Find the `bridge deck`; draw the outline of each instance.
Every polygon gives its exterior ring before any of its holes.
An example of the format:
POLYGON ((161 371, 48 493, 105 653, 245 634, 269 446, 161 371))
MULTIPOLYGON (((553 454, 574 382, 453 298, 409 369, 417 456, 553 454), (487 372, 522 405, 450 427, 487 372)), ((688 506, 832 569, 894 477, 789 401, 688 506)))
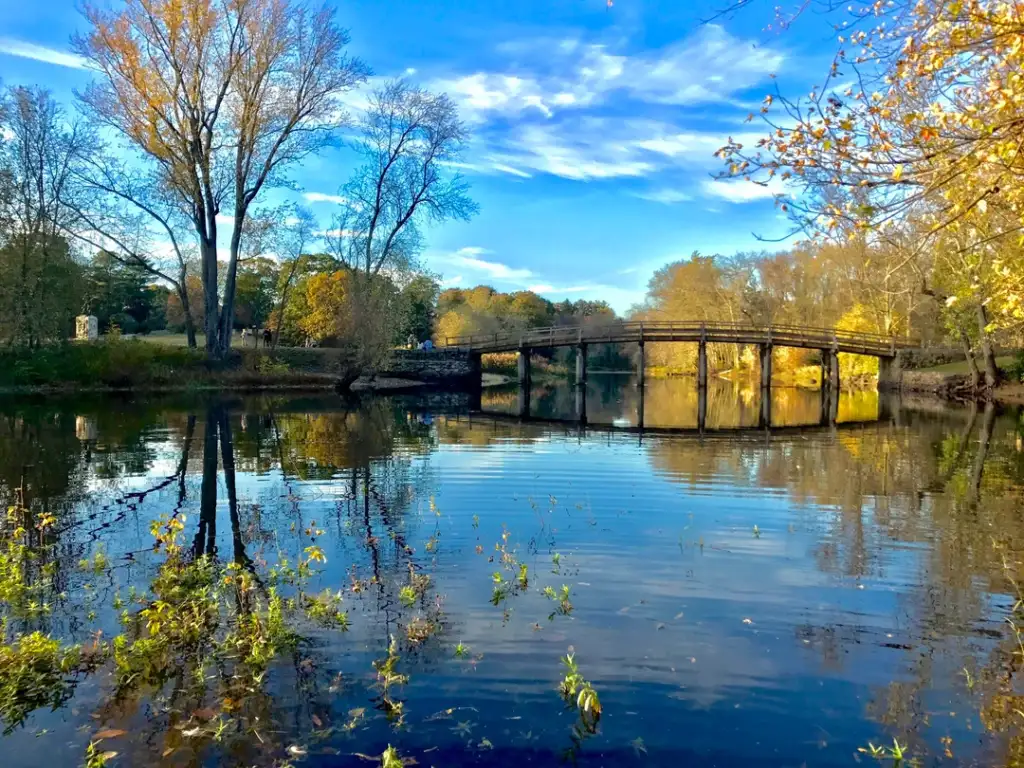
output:
POLYGON ((482 353, 514 351, 525 348, 544 348, 603 343, 626 343, 697 342, 784 346, 826 350, 891 358, 901 349, 915 346, 912 342, 882 335, 841 330, 784 325, 767 326, 737 323, 698 321, 619 321, 591 325, 536 328, 519 331, 443 338, 443 347, 482 353))

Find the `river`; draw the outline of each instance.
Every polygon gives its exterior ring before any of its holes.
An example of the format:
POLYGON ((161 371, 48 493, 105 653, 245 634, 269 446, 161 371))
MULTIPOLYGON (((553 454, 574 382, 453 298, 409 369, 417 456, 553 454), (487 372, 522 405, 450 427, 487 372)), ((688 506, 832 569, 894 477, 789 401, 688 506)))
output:
POLYGON ((953 407, 930 401, 879 401, 874 392, 843 394, 829 419, 816 392, 776 388, 766 429, 759 391, 720 383, 709 391, 703 432, 698 430, 698 397, 690 380, 649 380, 642 394, 632 377, 594 374, 586 391, 586 426, 575 422, 580 400, 570 384, 537 383, 527 403, 533 420, 519 419, 524 400, 515 388, 485 390, 477 411, 459 394, 377 396, 349 401, 336 396, 31 398, 0 401, 0 501, 45 522, 22 538, 34 554, 19 565, 33 586, 32 607, 7 610, 7 640, 37 630, 67 643, 121 648, 93 669, 64 674, 57 696, 30 712, 4 707, 3 766, 84 765, 91 742, 93 765, 374 765, 390 746, 419 765, 776 766, 875 764, 869 743, 889 751, 895 742, 922 765, 1012 765, 1024 758, 1024 686, 1017 677, 1024 650, 1014 630, 1017 581, 1024 576, 1024 412, 991 406, 953 407), (168 583, 170 560, 217 569, 205 591, 230 595, 194 635, 173 634, 184 582, 168 583), (283 596, 289 643, 250 642, 226 625, 253 610, 270 636, 277 596, 283 596), (558 691, 569 653, 579 676, 568 702, 558 691), (577 694, 586 689, 599 697, 600 717, 577 694), (153 541, 180 520, 177 543, 153 541))

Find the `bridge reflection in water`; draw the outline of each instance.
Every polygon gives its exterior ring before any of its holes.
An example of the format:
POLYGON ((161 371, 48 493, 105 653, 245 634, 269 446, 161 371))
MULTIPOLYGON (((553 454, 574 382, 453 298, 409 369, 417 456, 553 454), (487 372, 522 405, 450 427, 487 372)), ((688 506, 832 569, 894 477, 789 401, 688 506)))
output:
POLYGON ((827 387, 817 391, 794 388, 767 390, 713 382, 710 386, 699 386, 692 379, 680 378, 649 381, 644 386, 634 377, 610 375, 594 378, 589 385, 574 386, 559 382, 536 387, 521 386, 513 390, 489 390, 472 407, 474 417, 611 431, 665 434, 738 436, 743 434, 782 433, 895 421, 899 413, 899 394, 866 390, 842 393, 827 387))

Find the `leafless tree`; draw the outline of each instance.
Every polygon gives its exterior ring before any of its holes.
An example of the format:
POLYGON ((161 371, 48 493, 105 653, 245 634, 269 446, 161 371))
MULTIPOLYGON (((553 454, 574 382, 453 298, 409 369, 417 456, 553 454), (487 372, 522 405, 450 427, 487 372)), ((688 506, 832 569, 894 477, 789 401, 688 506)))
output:
POLYGON ((412 265, 420 248, 420 226, 425 222, 470 218, 478 209, 468 195, 468 185, 458 173, 451 171, 451 164, 458 161, 466 144, 467 134, 453 103, 446 95, 432 93, 413 86, 404 80, 396 80, 375 91, 360 125, 361 137, 355 148, 364 155, 365 161, 342 191, 344 202, 329 234, 332 252, 351 269, 370 278, 382 270, 403 271, 412 265))
POLYGON ((87 132, 81 124, 67 122, 60 107, 47 90, 36 88, 14 87, 3 95, 1 107, 3 143, 0 147, 0 224, 0 245, 5 256, 0 261, 0 333, 11 343, 33 346, 60 333, 73 299, 73 265, 64 235, 75 215, 65 202, 72 179, 73 160, 88 142, 87 132))
POLYGON ((175 196, 162 185, 160 175, 129 166, 91 141, 73 165, 74 189, 66 204, 75 214, 67 233, 79 241, 106 252, 117 262, 130 267, 136 267, 171 286, 181 301, 188 346, 196 348, 196 333, 187 286, 189 267, 193 255, 188 235, 189 223, 182 218, 175 196))
POLYGON ((86 4, 85 14, 91 29, 74 41, 74 47, 97 71, 100 77, 80 96, 84 106, 99 122, 120 134, 160 175, 194 229, 198 242, 205 305, 206 349, 211 358, 225 355, 230 347, 237 271, 244 226, 250 207, 264 188, 285 183, 287 168, 330 143, 346 118, 339 97, 366 77, 366 66, 343 53, 349 37, 336 23, 333 10, 325 6, 317 10, 304 0, 238 0, 215 2, 200 0, 125 0, 113 11, 86 4), (232 225, 222 301, 218 299, 218 215, 223 211, 231 217, 232 225))

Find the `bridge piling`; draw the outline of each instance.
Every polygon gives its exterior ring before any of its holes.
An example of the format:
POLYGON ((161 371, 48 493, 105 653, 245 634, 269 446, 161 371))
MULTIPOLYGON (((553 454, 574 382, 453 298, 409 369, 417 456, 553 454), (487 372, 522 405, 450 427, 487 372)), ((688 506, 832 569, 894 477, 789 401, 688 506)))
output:
POLYGON ((824 359, 827 359, 828 387, 838 393, 840 385, 840 377, 838 353, 833 349, 824 351, 824 359))
POLYGON ((698 383, 698 387, 701 391, 707 387, 708 373, 707 348, 707 343, 702 339, 698 344, 698 371, 697 375, 698 383))
POLYGON ((759 418, 759 429, 770 429, 772 425, 771 413, 772 409, 771 388, 763 388, 761 391, 761 404, 759 418))
POLYGON ((576 418, 580 425, 584 425, 587 423, 586 406, 586 385, 576 386, 575 397, 575 402, 576 418))
POLYGON ((518 393, 517 400, 517 410, 518 416, 522 419, 528 419, 530 415, 530 388, 528 384, 525 386, 521 386, 518 393))
POLYGON ((638 350, 636 360, 638 382, 638 386, 642 389, 644 385, 645 357, 645 343, 642 336, 638 343, 638 350))
POLYGON ((698 405, 697 422, 698 430, 703 433, 706 427, 707 403, 707 387, 705 385, 698 387, 698 405))
POLYGON ((771 385, 772 371, 772 350, 773 348, 771 344, 761 344, 759 348, 760 354, 760 360, 761 386, 762 390, 770 389, 771 385))
POLYGON ((879 392, 894 391, 901 389, 902 377, 901 362, 898 355, 893 357, 879 357, 879 368, 877 388, 879 392))
POLYGON ((531 376, 530 363, 530 349, 526 347, 520 347, 518 355, 518 378, 521 388, 529 388, 531 376))
POLYGON ((579 386, 585 386, 587 377, 587 344, 581 343, 576 346, 576 384, 579 386))

